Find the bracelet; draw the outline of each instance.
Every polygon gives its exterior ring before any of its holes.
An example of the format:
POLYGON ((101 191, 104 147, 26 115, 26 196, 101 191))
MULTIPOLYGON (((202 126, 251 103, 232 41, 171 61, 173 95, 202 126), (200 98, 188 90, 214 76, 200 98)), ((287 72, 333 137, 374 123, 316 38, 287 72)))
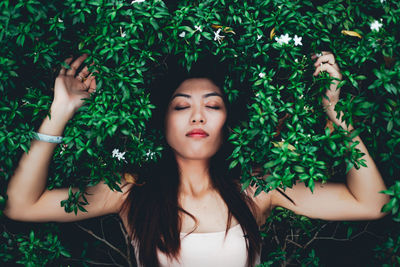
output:
POLYGON ((53 143, 62 143, 63 141, 63 137, 61 136, 54 136, 43 134, 42 133, 34 132, 33 135, 36 140, 38 140, 53 143))

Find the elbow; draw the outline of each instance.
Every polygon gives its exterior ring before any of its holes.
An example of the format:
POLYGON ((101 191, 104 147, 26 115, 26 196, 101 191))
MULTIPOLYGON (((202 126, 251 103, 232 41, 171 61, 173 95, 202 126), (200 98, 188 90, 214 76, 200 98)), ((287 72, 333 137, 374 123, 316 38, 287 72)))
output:
POLYGON ((368 220, 377 220, 381 219, 387 215, 388 215, 388 212, 382 212, 380 208, 379 210, 371 211, 367 216, 368 220))
POLYGON ((29 207, 25 207, 21 205, 15 204, 9 201, 7 201, 5 207, 3 211, 3 214, 8 218, 12 220, 19 221, 27 221, 26 214, 28 214, 29 207))
POLYGON ((18 212, 17 212, 13 209, 8 206, 10 205, 6 205, 5 209, 3 211, 3 215, 8 218, 12 220, 19 220, 18 217, 18 212))
POLYGON ((383 203, 382 205, 375 206, 374 208, 370 208, 366 210, 366 219, 369 220, 377 220, 381 219, 390 213, 382 211, 382 206, 387 203, 383 203))

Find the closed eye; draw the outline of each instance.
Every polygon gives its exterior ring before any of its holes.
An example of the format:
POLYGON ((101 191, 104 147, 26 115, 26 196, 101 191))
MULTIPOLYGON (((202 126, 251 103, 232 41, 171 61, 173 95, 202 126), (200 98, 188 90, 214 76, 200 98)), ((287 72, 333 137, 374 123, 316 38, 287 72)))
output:
MULTIPOLYGON (((205 106, 212 109, 218 110, 221 108, 218 106, 205 106)), ((173 109, 177 110, 181 110, 189 108, 190 107, 180 107, 178 106, 173 109)))
POLYGON ((182 110, 187 108, 189 107, 176 107, 173 109, 178 110, 182 110))

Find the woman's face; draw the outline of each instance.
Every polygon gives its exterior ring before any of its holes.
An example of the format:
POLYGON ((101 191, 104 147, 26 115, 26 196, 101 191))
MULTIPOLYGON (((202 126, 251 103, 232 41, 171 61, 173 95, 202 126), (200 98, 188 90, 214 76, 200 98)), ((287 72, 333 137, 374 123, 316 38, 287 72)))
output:
POLYGON ((174 151, 177 156, 189 159, 207 159, 213 156, 217 151, 222 143, 223 134, 222 129, 226 119, 227 113, 220 89, 207 78, 191 78, 184 81, 176 90, 170 100, 165 119, 166 139, 168 143, 174 151), (204 131, 204 134, 193 132, 194 130, 204 131))

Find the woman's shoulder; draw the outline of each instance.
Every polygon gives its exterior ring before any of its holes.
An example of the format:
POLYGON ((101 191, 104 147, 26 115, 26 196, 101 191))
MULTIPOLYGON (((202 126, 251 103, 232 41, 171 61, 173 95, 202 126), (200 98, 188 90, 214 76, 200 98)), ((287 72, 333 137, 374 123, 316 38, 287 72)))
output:
MULTIPOLYGON (((271 203, 272 191, 266 192, 263 189, 260 193, 259 191, 256 195, 256 192, 258 188, 256 184, 249 184, 243 191, 244 194, 252 200, 257 209, 257 218, 263 220, 264 220, 264 218, 270 214, 271 210, 271 203)), ((252 172, 251 175, 258 178, 259 179, 265 179, 270 174, 262 175, 261 170, 262 169, 258 167, 254 167, 252 172)), ((243 189, 244 184, 240 183, 240 184, 243 189)))

